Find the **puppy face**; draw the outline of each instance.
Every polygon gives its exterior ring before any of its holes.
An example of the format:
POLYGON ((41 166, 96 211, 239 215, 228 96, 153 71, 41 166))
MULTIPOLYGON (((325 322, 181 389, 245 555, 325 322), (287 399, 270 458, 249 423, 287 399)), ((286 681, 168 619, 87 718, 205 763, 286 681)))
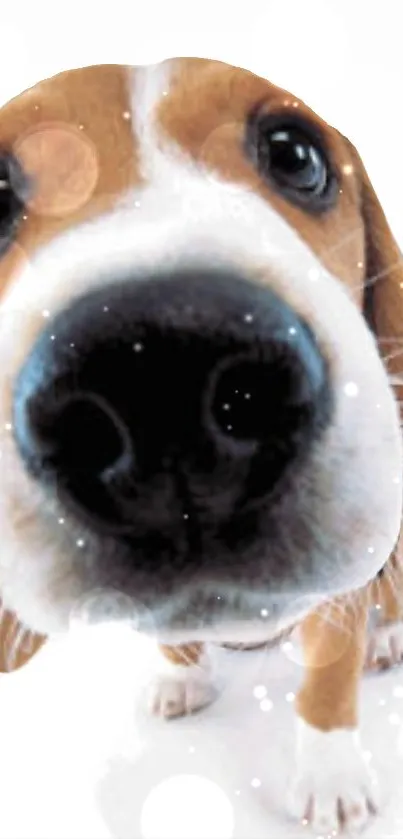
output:
POLYGON ((401 512, 401 438, 397 405, 377 342, 363 313, 372 287, 372 315, 385 336, 396 313, 397 251, 358 157, 348 142, 292 96, 247 72, 217 62, 181 59, 145 68, 95 67, 64 73, 31 89, 3 108, 0 119, 2 157, 0 407, 2 466, 0 482, 0 590, 4 605, 35 630, 46 634, 67 627, 72 609, 99 588, 124 592, 146 615, 144 627, 168 638, 241 637, 271 621, 287 623, 324 598, 364 585, 384 565, 398 538, 401 512))

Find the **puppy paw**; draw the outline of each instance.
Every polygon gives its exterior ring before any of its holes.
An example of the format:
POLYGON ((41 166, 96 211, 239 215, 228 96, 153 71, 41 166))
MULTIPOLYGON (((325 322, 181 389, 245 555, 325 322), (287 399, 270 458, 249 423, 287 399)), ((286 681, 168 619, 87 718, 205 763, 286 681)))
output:
POLYGON ((379 805, 379 798, 377 780, 367 765, 359 744, 357 731, 340 729, 329 732, 323 732, 310 726, 299 719, 297 762, 297 771, 288 797, 288 811, 291 816, 321 835, 345 833, 356 833, 362 830, 373 815, 377 813, 379 805))
POLYGON ((165 718, 172 718, 194 713, 212 702, 215 697, 215 693, 209 661, 206 657, 200 663, 187 666, 179 665, 171 665, 165 668, 153 678, 149 688, 149 709, 153 715, 165 718))
POLYGON ((403 662, 403 622, 396 622, 388 624, 381 624, 373 629, 369 636, 367 650, 366 665, 368 669, 377 670, 387 669, 403 662))

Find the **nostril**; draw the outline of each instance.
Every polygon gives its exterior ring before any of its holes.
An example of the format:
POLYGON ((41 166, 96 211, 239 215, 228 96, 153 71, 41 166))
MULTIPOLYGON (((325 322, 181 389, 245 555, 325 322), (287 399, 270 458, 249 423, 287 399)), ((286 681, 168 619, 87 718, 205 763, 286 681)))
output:
POLYGON ((65 466, 71 471, 81 471, 98 475, 114 465, 122 456, 125 446, 121 424, 119 419, 109 407, 97 398, 87 396, 69 400, 54 421, 52 435, 57 444, 56 456, 60 466, 65 466))
POLYGON ((130 432, 124 420, 104 398, 92 393, 71 393, 67 396, 56 393, 56 387, 42 392, 36 391, 33 397, 17 402, 16 423, 18 445, 31 472, 43 480, 56 481, 65 503, 82 518, 88 519, 90 525, 96 522, 99 530, 131 530, 131 522, 126 520, 123 508, 130 507, 130 499, 133 494, 133 475, 136 467, 130 432))
MULTIPOLYGON (((264 435, 267 425, 268 403, 275 399, 273 392, 273 382, 268 381, 273 377, 265 364, 245 359, 238 359, 222 364, 215 373, 210 408, 212 419, 221 433, 236 440, 248 442, 255 442, 264 435)), ((279 383, 274 381, 275 388, 279 390, 279 383)))
POLYGON ((273 438, 278 440, 287 437, 287 432, 292 433, 294 427, 299 429, 304 416, 308 419, 314 408, 324 380, 324 366, 318 350, 312 345, 309 337, 305 336, 297 349, 286 342, 277 342, 263 352, 260 357, 250 357, 240 356, 225 360, 215 369, 208 386, 207 409, 207 422, 214 434, 250 449, 273 438))
POLYGON ((52 406, 52 410, 46 409, 37 402, 28 409, 30 434, 35 440, 35 450, 40 452, 55 466, 71 477, 79 473, 87 475, 99 476, 118 462, 124 453, 127 446, 125 426, 109 405, 99 397, 91 394, 69 396, 52 406))

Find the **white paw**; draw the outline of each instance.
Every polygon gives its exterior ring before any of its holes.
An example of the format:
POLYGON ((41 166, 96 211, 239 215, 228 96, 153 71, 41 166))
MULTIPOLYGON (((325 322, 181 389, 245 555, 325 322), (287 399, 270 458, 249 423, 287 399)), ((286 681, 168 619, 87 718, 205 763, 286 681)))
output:
POLYGON ((181 665, 165 665, 164 669, 153 678, 149 691, 149 708, 154 715, 169 718, 190 714, 204 707, 212 702, 215 694, 210 667, 208 659, 204 658, 198 665, 185 666, 181 665))
POLYGON ((291 816, 310 826, 315 833, 336 835, 341 832, 354 833, 361 831, 368 821, 378 810, 379 802, 377 780, 369 768, 360 747, 357 730, 339 729, 329 732, 323 732, 310 726, 299 718, 298 725, 297 771, 289 794, 288 807, 291 816))
POLYGON ((371 669, 386 669, 403 662, 403 621, 389 624, 381 625, 374 628, 369 637, 367 651, 367 666, 371 669))

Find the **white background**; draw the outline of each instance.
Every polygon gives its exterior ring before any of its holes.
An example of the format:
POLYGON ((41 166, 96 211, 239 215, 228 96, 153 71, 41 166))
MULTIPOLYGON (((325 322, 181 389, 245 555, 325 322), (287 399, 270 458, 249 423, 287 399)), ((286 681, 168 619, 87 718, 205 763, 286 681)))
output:
MULTIPOLYGON (((196 718, 166 725, 148 722, 138 707, 137 694, 144 686, 149 660, 143 645, 131 638, 111 646, 92 638, 51 647, 20 672, 0 679, 0 835, 1 839, 127 837, 140 837, 141 818, 144 839, 154 836, 257 839, 266 836, 303 836, 306 832, 286 822, 282 806, 292 762, 292 697, 302 670, 281 651, 218 655, 219 671, 226 686, 216 705, 196 718), (169 776, 191 774, 208 780, 185 781, 147 804, 147 797, 169 776), (252 691, 263 684, 274 707, 263 712, 252 691), (188 820, 182 828, 178 823, 180 813, 188 820), (192 783, 201 785, 193 798, 192 783), (219 785, 212 791, 206 781, 219 785)), ((178 2, 163 0, 85 2, 81 0, 13 0, 2 7, 0 31, 0 101, 4 102, 38 80, 69 67, 102 62, 149 63, 174 55, 200 55, 239 64, 291 90, 351 138, 359 149, 399 241, 403 243, 402 96, 403 63, 401 5, 397 0, 218 0, 178 2)), ((398 747, 398 734, 403 713, 403 673, 398 671, 363 681, 362 697, 365 743, 380 770, 387 801, 383 817, 367 831, 372 839, 403 835, 402 759, 398 747)))

